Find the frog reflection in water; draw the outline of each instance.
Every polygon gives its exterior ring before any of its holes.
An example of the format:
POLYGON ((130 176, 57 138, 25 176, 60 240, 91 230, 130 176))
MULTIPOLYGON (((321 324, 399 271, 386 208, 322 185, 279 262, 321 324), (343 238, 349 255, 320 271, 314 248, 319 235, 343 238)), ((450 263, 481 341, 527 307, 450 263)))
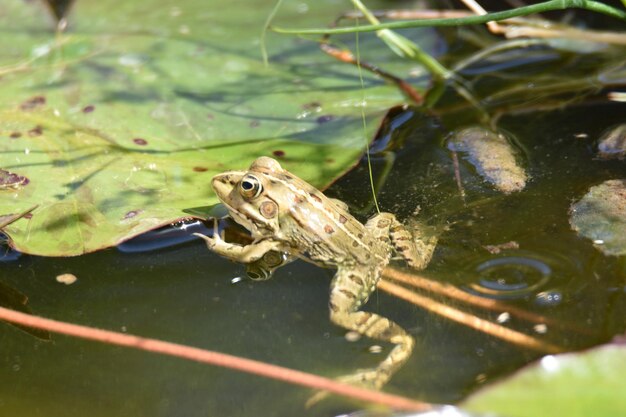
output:
POLYGON ((231 171, 214 176, 212 186, 234 220, 250 232, 254 241, 246 246, 227 243, 216 233, 211 237, 197 234, 205 240, 210 250, 235 261, 255 265, 257 272, 268 272, 295 256, 323 267, 338 269, 331 283, 329 306, 331 322, 367 337, 388 342, 395 345, 386 358, 374 368, 361 370, 340 380, 377 389, 383 386, 410 356, 414 345, 414 340, 402 327, 390 320, 377 314, 358 310, 374 290, 395 249, 412 267, 422 270, 430 261, 436 242, 435 238, 426 239, 408 232, 392 213, 379 213, 363 225, 348 213, 345 203, 328 198, 315 188, 282 168, 276 160, 262 156, 253 162, 248 171, 231 171), (278 256, 276 264, 265 268, 263 257, 267 254, 272 258, 278 256))

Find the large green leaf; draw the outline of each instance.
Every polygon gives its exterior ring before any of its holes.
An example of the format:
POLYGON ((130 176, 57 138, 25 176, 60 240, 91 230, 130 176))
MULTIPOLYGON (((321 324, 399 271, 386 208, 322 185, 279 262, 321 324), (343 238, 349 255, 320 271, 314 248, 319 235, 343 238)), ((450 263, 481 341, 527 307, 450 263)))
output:
POLYGON ((506 380, 485 389, 472 396, 462 405, 464 409, 476 412, 484 412, 493 415, 512 417, 551 417, 556 416, 579 417, 610 417, 626 415, 626 383, 623 378, 626 373, 626 348, 622 345, 607 345, 583 353, 546 356, 537 363, 523 370, 506 380))
MULTIPOLYGON (((385 110, 402 99, 394 88, 367 74, 362 89, 356 68, 330 60, 312 43, 285 36, 270 35, 271 66, 265 68, 260 59, 259 34, 274 1, 253 0, 232 2, 185 0, 173 3, 162 0, 133 1, 76 1, 67 33, 54 36, 52 20, 38 1, 5 0, 0 15, 0 35, 4 43, 0 51, 0 202, 0 215, 15 213, 38 204, 31 218, 22 219, 4 229, 18 250, 39 255, 77 255, 107 247, 184 216, 183 209, 216 203, 208 182, 215 173, 232 168, 244 168, 259 155, 276 155, 289 170, 322 187, 347 169, 356 160, 385 110), (368 129, 364 131, 361 117, 364 108, 368 129)), ((330 1, 287 2, 279 14, 279 20, 306 25, 330 22, 346 5, 330 1)))

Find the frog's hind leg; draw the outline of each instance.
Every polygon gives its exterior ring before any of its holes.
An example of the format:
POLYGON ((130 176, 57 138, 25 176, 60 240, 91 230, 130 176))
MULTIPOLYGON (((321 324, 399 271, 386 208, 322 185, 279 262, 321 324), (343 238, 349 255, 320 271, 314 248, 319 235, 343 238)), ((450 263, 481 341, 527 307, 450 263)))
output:
POLYGON ((358 273, 348 269, 344 270, 340 269, 337 273, 333 281, 329 304, 331 321, 340 326, 371 338, 388 342, 396 345, 384 360, 376 368, 361 370, 354 374, 345 376, 341 380, 379 390, 407 360, 411 354, 415 343, 413 338, 401 327, 393 321, 374 313, 361 311, 357 311, 361 304, 366 301, 373 288, 367 286, 367 277, 361 277, 358 273))
POLYGON ((418 225, 414 225, 411 231, 404 225, 397 220, 393 214, 387 213, 382 213, 368 221, 367 227, 379 236, 389 236, 394 247, 398 251, 401 256, 412 268, 420 270, 425 268, 429 263, 431 259, 437 243, 437 236, 427 237, 418 225))

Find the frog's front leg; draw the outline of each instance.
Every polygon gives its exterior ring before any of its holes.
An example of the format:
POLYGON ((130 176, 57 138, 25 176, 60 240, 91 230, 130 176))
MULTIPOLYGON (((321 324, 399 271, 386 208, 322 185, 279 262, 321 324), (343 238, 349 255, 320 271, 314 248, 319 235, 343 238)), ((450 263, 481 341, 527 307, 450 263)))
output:
MULTIPOLYGON (((385 359, 375 368, 363 370, 351 375, 341 378, 344 381, 366 386, 375 389, 380 389, 407 360, 411 354, 415 343, 413 338, 401 327, 393 321, 371 312, 357 311, 372 291, 376 281, 373 275, 363 274, 350 268, 340 268, 334 278, 332 284, 329 305, 331 322, 365 336, 395 344, 395 346, 385 359)), ((369 274, 375 274, 377 271, 369 271, 369 274)))
POLYGON ((221 237, 218 232, 214 231, 213 236, 211 237, 198 233, 193 234, 200 237, 206 241, 208 249, 220 255, 236 262, 245 263, 251 263, 260 259, 268 252, 274 250, 278 251, 281 246, 280 242, 269 239, 259 241, 243 246, 226 242, 221 237))

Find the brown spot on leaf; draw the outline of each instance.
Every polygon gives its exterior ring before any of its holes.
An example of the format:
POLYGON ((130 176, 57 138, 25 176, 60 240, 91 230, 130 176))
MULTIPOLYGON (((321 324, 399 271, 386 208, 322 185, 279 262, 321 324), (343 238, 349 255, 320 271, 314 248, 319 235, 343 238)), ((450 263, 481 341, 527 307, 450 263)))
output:
POLYGON ((146 140, 142 138, 134 138, 133 141, 136 144, 142 146, 144 146, 148 144, 147 140, 146 140))
POLYGON ((28 135, 31 137, 35 137, 39 136, 43 133, 43 129, 41 125, 38 125, 28 131, 28 135))
POLYGON ((324 115, 320 116, 316 119, 317 123, 322 124, 327 123, 333 120, 334 118, 334 116, 330 115, 324 115))
POLYGON ((82 110, 83 113, 90 113, 94 111, 95 110, 95 106, 93 105, 86 105, 82 110))
POLYGON ((259 126, 260 126, 260 121, 258 120, 254 120, 249 123, 249 125, 250 127, 255 128, 259 126))
POLYGON ((34 96, 20 104, 20 109, 24 111, 29 111, 34 109, 45 104, 47 99, 43 96, 34 96))
POLYGON ((330 234, 334 233, 334 229, 329 225, 325 225, 324 227, 324 231, 328 234, 330 234))
POLYGON ((307 103, 302 106, 303 109, 307 110, 311 110, 316 111, 320 110, 322 106, 321 103, 314 101, 313 102, 307 103))
POLYGON ((123 218, 124 219, 129 219, 133 218, 139 214, 142 210, 134 210, 127 212, 123 218))
POLYGON ((21 138, 22 134, 23 133, 15 131, 17 132, 12 132, 9 137, 13 139, 21 138))
POLYGON ((285 156, 285 152, 282 150, 275 150, 271 153, 276 157, 283 157, 285 156))
POLYGON ((199 166, 196 166, 192 168, 194 172, 204 172, 208 171, 208 168, 199 166))
POLYGON ((209 113, 207 115, 207 119, 210 120, 214 120, 214 118, 215 118, 213 114, 209 113))
POLYGON ((5 189, 16 189, 20 188, 29 184, 30 180, 26 177, 4 170, 0 169, 0 190, 5 189))

